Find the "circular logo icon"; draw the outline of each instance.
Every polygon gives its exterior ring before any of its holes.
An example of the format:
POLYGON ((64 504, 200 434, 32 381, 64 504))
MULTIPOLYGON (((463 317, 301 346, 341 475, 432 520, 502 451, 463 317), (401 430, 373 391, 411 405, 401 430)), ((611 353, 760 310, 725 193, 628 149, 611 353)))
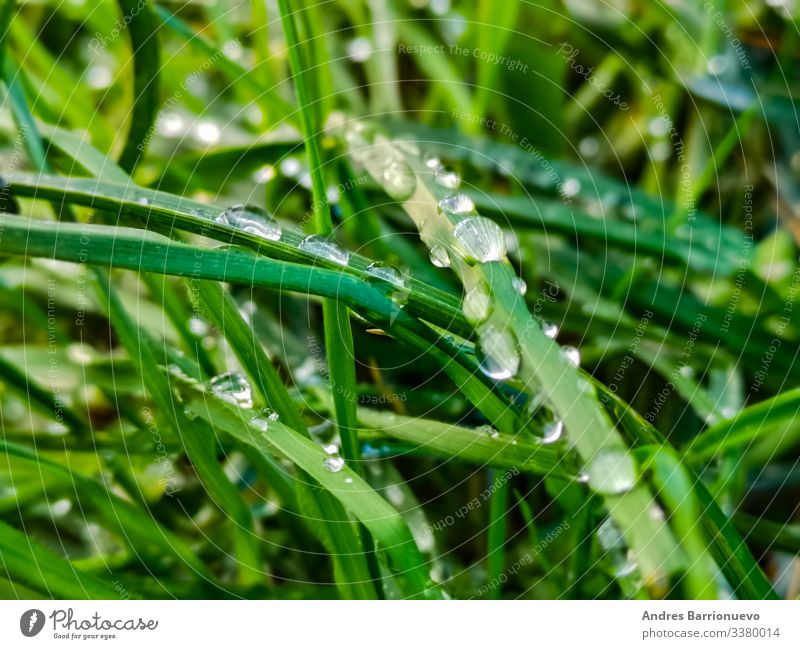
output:
POLYGON ((45 615, 41 610, 35 609, 30 609, 22 614, 20 621, 20 629, 23 635, 27 637, 31 637, 35 636, 43 629, 45 622, 45 615))

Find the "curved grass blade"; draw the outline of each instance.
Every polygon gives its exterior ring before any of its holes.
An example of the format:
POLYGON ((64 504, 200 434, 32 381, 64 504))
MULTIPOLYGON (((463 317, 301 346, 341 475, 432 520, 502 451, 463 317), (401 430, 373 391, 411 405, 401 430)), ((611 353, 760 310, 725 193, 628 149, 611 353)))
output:
POLYGON ((347 466, 333 472, 325 466, 326 453, 316 444, 278 421, 270 422, 266 426, 252 415, 207 393, 191 383, 184 383, 178 387, 187 410, 197 417, 207 420, 212 426, 221 428, 234 437, 263 451, 279 454, 288 458, 318 482, 322 488, 339 500, 370 532, 390 559, 390 568, 397 579, 403 582, 409 597, 439 598, 439 592, 432 587, 424 561, 405 522, 399 514, 384 500, 354 471, 347 466))

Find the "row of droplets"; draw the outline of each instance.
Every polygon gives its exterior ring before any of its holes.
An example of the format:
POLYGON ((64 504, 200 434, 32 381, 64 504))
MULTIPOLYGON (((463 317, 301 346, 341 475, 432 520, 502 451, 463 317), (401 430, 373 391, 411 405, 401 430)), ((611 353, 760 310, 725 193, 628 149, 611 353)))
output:
MULTIPOLYGON (((252 409, 254 405, 252 387, 247 378, 239 372, 226 372, 213 377, 209 382, 209 387, 212 393, 223 400, 245 409, 252 409)), ((263 434, 268 433, 270 425, 275 422, 279 421, 279 414, 275 411, 268 409, 264 409, 249 419, 249 425, 263 434)), ((322 467, 333 473, 339 473, 345 466, 345 461, 339 453, 338 445, 332 444, 324 446, 325 456, 322 467)), ((348 476, 344 479, 347 484, 352 483, 352 478, 348 476)))

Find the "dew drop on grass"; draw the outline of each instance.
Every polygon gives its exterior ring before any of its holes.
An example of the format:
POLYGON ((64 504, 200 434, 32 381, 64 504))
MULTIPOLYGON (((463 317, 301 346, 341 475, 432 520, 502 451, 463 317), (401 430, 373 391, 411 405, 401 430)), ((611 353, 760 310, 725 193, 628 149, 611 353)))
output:
POLYGON ((353 478, 349 476, 345 478, 344 482, 347 484, 352 484, 353 482, 353 478))
POLYGON ((209 327, 207 322, 201 318, 197 317, 191 317, 188 323, 188 327, 191 333, 197 336, 203 336, 207 335, 209 331, 209 327))
POLYGON ((333 453, 327 455, 323 462, 324 468, 330 472, 335 473, 339 472, 344 468, 345 464, 345 460, 337 453, 333 453))
POLYGON ((433 154, 424 154, 423 161, 425 165, 428 169, 435 170, 442 166, 441 161, 439 157, 433 154))
POLYGON ((617 495, 629 491, 634 487, 637 477, 635 465, 629 453, 624 449, 605 449, 598 452, 591 460, 586 470, 589 486, 598 493, 606 495, 617 495))
POLYGON ((289 178, 293 178, 300 175, 302 171, 302 164, 296 157, 287 157, 280 162, 279 169, 283 175, 289 178))
POLYGON ((237 372, 227 372, 216 376, 211 379, 209 384, 212 392, 221 398, 240 407, 249 408, 253 408, 252 390, 249 382, 245 376, 237 372))
POLYGON ((262 433, 268 432, 269 426, 269 420, 261 415, 257 415, 249 420, 249 425, 255 428, 262 433))
POLYGON ((440 186, 447 189, 456 190, 461 185, 461 180, 458 174, 451 170, 447 170, 444 166, 436 169, 434 176, 435 183, 440 186))
POLYGON ((461 193, 455 193, 447 196, 439 201, 438 206, 440 211, 447 215, 454 216, 461 216, 471 214, 476 211, 475 205, 471 198, 465 194, 461 193))
POLYGON ((481 262, 479 263, 502 261, 506 256, 505 238, 501 229, 498 225, 489 219, 477 216, 464 219, 455 226, 453 234, 458 244, 458 249, 468 263, 481 262))
POLYGON ((365 37, 356 37, 346 44, 347 54, 349 59, 355 62, 361 63, 367 61, 371 56, 373 52, 373 46, 371 40, 365 37))
POLYGON ((433 265, 440 268, 445 268, 449 267, 451 262, 450 259, 449 254, 443 246, 435 245, 430 249, 430 260, 433 265))
POLYGON ((517 293, 522 296, 526 295, 527 289, 527 284, 524 279, 515 276, 512 280, 512 286, 517 293))
POLYGON ((281 226, 266 211, 256 206, 239 204, 233 206, 220 213, 215 219, 216 223, 230 226, 240 231, 252 234, 264 239, 277 242, 281 236, 281 226))
POLYGON ((492 324, 486 324, 478 330, 479 340, 479 347, 481 356, 480 369, 489 377, 496 380, 503 380, 515 376, 519 368, 521 360, 516 337, 511 331, 498 328, 492 324))
POLYGON ((381 262, 375 262, 366 267, 366 273, 372 277, 386 282, 400 288, 405 287, 405 281, 401 272, 392 266, 381 262))
POLYGON ((491 297, 489 293, 488 288, 485 284, 480 283, 468 291, 465 295, 463 301, 462 308, 464 315, 471 324, 475 325, 479 324, 487 319, 491 310, 491 297))
POLYGON ((542 329, 544 333, 548 338, 555 339, 559 333, 559 329, 557 325, 553 323, 546 322, 542 322, 542 329))
POLYGON ((404 201, 411 197, 415 190, 417 185, 416 176, 410 168, 408 164, 403 161, 396 160, 389 163, 383 171, 383 185, 385 190, 391 198, 397 201, 404 201))
POLYGON ((563 438, 565 426, 562 420, 555 420, 545 425, 544 430, 544 434, 542 440, 543 444, 552 444, 559 441, 563 438))
POLYGON ((298 247, 300 250, 340 265, 347 265, 350 257, 349 253, 338 246, 335 242, 318 235, 310 235, 301 241, 298 247))
POLYGON ((561 352, 566 360, 575 367, 579 367, 580 363, 580 353, 578 349, 572 346, 565 346, 561 348, 561 352))
POLYGON ((574 197, 579 193, 581 188, 581 184, 579 180, 575 178, 569 178, 564 181, 562 187, 562 191, 565 196, 570 197, 574 197))

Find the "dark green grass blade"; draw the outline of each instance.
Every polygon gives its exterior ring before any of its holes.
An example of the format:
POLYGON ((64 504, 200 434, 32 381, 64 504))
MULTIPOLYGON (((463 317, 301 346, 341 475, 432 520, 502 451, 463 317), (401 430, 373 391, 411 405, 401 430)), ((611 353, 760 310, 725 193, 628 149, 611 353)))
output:
POLYGON ((160 94, 159 77, 161 64, 158 37, 158 22, 154 14, 151 0, 117 0, 123 17, 129 18, 128 28, 131 44, 134 71, 133 94, 133 104, 128 135, 119 160, 120 166, 129 173, 133 172, 142 157, 151 136, 160 105, 160 94))

